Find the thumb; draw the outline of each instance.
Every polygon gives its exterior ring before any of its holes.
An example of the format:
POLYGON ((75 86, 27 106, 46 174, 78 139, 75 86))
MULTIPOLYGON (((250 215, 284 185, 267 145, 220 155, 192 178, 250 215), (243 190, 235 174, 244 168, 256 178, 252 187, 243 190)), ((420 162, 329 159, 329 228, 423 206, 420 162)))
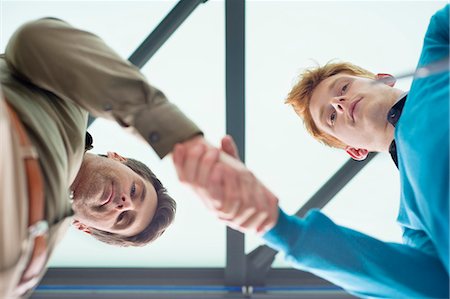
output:
POLYGON ((239 160, 239 155, 237 147, 233 139, 230 135, 226 135, 226 136, 222 138, 221 143, 221 150, 231 156, 239 160))

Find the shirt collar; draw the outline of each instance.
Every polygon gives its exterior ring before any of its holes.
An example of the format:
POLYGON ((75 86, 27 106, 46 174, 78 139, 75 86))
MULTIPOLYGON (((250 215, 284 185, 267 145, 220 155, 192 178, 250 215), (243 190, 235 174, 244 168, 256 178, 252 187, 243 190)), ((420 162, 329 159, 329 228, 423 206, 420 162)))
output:
POLYGON ((85 138, 85 152, 92 149, 93 147, 93 139, 91 135, 91 134, 86 131, 85 138))
POLYGON ((387 115, 387 119, 389 123, 390 123, 395 127, 400 117, 405 103, 407 98, 408 93, 406 92, 402 94, 394 105, 389 111, 387 115))
MULTIPOLYGON (((400 96, 398 101, 396 103, 389 111, 387 115, 387 119, 389 123, 390 123, 395 127, 402 113, 403 108, 407 98, 407 91, 400 96)), ((395 141, 394 139, 390 145, 389 150, 392 159, 397 167, 398 169, 398 161, 396 145, 395 141)))

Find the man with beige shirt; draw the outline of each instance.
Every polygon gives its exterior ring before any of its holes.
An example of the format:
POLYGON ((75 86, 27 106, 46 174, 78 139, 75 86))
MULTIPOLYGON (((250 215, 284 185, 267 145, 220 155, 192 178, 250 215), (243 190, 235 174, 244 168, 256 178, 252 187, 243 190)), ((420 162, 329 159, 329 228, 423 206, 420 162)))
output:
POLYGON ((11 298, 29 295, 45 273, 45 266, 56 244, 71 222, 78 228, 107 243, 123 246, 141 246, 157 238, 173 220, 176 205, 154 174, 143 164, 135 160, 125 158, 114 152, 101 156, 85 153, 89 146, 89 137, 86 133, 88 114, 116 121, 123 127, 144 138, 162 159, 170 153, 176 143, 182 142, 188 146, 204 148, 210 146, 203 137, 200 129, 172 104, 168 102, 163 93, 150 85, 136 67, 119 57, 96 35, 74 28, 60 20, 48 18, 28 23, 18 29, 9 42, 4 55, 0 56, 0 80, 1 84, 0 113, 1 146, 0 151, 0 298, 11 298))

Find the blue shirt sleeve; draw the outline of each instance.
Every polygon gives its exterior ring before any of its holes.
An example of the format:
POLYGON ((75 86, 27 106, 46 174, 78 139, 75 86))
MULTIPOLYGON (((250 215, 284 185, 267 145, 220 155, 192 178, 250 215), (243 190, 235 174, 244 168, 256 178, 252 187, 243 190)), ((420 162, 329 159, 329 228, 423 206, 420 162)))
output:
POLYGON ((448 298, 449 294, 448 274, 439 259, 422 251, 403 244, 391 243, 386 243, 353 230, 337 225, 319 211, 311 211, 304 219, 293 216, 288 216, 281 209, 277 225, 263 236, 266 243, 284 254, 288 262, 298 269, 310 272, 318 276, 328 280, 355 295, 366 298, 448 298))
MULTIPOLYGON (((398 221, 405 228, 423 232, 422 236, 405 231, 404 236, 407 242, 413 241, 411 245, 429 252, 434 249, 436 254, 449 272, 449 198, 449 100, 449 69, 423 78, 416 78, 413 82, 401 116, 395 130, 401 186, 400 200, 401 206, 398 221)), ((425 66, 449 57, 449 20, 450 6, 448 5, 436 13, 432 18, 424 40, 424 45, 418 66, 425 66)))
MULTIPOLYGON (((367 298, 449 298, 449 118, 449 70, 434 75, 414 80, 395 132, 401 182, 401 203, 398 220, 403 229, 404 244, 384 242, 350 229, 337 225, 319 211, 312 211, 304 219, 286 215, 281 209, 277 225, 263 236, 268 245, 284 253, 288 261, 296 268, 311 272, 338 285, 354 295, 367 298)), ((432 17, 424 41, 423 49, 418 66, 425 66, 449 56, 449 20, 450 6, 447 5, 432 17)))

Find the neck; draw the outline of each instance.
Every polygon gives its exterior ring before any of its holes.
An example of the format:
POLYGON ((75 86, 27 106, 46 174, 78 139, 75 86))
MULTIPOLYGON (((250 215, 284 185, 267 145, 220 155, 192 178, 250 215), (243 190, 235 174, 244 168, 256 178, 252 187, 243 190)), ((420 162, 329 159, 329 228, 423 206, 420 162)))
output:
POLYGON ((392 88, 393 92, 392 96, 392 100, 391 107, 395 105, 398 101, 402 99, 407 92, 404 91, 396 88, 392 88))
POLYGON ((69 194, 71 194, 73 198, 73 194, 74 191, 77 187, 83 174, 83 170, 85 165, 93 158, 96 156, 94 155, 89 153, 85 153, 83 157, 83 160, 81 164, 77 174, 74 180, 70 186, 69 194))

